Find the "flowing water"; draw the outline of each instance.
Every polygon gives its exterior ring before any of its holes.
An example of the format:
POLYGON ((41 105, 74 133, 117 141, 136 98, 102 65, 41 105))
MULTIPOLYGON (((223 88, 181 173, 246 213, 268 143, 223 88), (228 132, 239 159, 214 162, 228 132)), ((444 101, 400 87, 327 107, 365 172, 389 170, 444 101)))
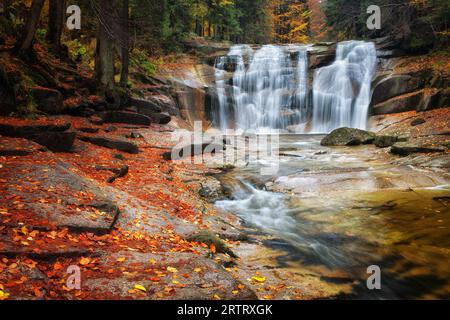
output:
POLYGON ((314 81, 310 84, 309 55, 310 46, 291 45, 287 46, 267 45, 255 50, 247 45, 233 46, 227 56, 219 57, 216 62, 216 79, 218 102, 213 113, 213 122, 219 129, 238 129, 249 132, 264 132, 271 129, 286 129, 291 126, 304 124, 300 132, 328 132, 336 128, 345 126, 366 129, 367 118, 371 95, 371 82, 375 74, 377 62, 376 51, 373 43, 360 41, 338 43, 335 63, 315 71, 314 81), (308 123, 313 123, 306 129, 308 123))
MULTIPOLYGON (((273 268, 289 268, 294 274, 315 275, 322 281, 316 290, 321 292, 327 284, 338 286, 342 298, 450 298, 450 181, 438 173, 400 164, 392 164, 392 159, 385 158, 371 146, 347 148, 325 148, 320 146, 321 135, 292 135, 280 134, 280 158, 263 157, 239 166, 221 178, 223 184, 232 194, 232 198, 215 203, 219 209, 236 213, 246 225, 269 236, 262 243, 277 252, 273 268), (367 268, 373 265, 380 266, 382 273, 382 290, 371 291, 366 287, 367 268), (278 170, 270 176, 261 176, 261 169, 277 164, 278 170)), ((308 67, 309 46, 283 46, 267 45, 257 49, 245 45, 233 46, 228 55, 217 59, 216 66, 218 104, 214 111, 213 122, 220 130, 237 129, 242 132, 265 134, 295 126, 300 133, 325 133, 342 126, 366 129, 371 95, 371 82, 376 72, 377 60, 375 46, 371 43, 359 41, 338 43, 335 62, 315 71, 313 78, 308 67)))
POLYGON ((313 95, 313 132, 329 132, 337 128, 348 126, 349 127, 363 129, 367 129, 367 120, 368 112, 371 96, 371 82, 375 74, 377 61, 375 45, 371 43, 359 41, 342 42, 337 46, 336 60, 332 65, 319 69, 316 73, 314 78, 313 95))
POLYGON ((408 166, 395 166, 379 156, 375 147, 365 146, 361 147, 328 149, 320 146, 321 135, 281 135, 279 148, 283 151, 278 172, 271 176, 261 176, 261 167, 270 166, 272 159, 257 161, 236 169, 222 177, 222 182, 232 193, 231 199, 217 202, 216 206, 220 209, 235 213, 248 226, 271 236, 264 244, 278 253, 276 257, 276 268, 288 268, 294 272, 315 274, 323 281, 317 290, 325 290, 327 283, 352 289, 343 291, 339 298, 450 298, 450 192, 449 181, 431 172, 420 171, 408 166), (367 268, 372 265, 380 266, 382 273, 382 290, 369 291, 366 286, 367 268), (338 277, 328 276, 338 273, 338 277))
POLYGON ((218 106, 214 115, 214 122, 221 130, 232 129, 240 129, 248 131, 264 131, 264 129, 280 129, 300 122, 306 115, 308 104, 308 67, 307 46, 283 46, 267 45, 255 51, 250 47, 245 45, 233 46, 227 56, 219 58, 216 63, 216 80, 218 96, 218 106), (232 78, 225 80, 226 73, 224 69, 227 64, 234 65, 234 70, 232 78))

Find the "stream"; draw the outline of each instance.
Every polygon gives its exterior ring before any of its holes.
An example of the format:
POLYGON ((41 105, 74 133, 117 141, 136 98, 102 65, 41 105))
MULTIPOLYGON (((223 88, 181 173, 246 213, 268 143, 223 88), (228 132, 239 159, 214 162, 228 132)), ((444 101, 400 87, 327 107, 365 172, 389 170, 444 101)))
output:
POLYGON ((410 298, 448 298, 450 291, 450 218, 450 188, 448 181, 433 172, 422 171, 410 166, 393 164, 383 157, 374 146, 328 148, 320 146, 321 135, 280 135, 280 165, 277 173, 270 176, 262 176, 259 170, 277 160, 269 158, 250 162, 245 166, 240 166, 221 177, 222 184, 233 193, 231 199, 216 202, 218 209, 234 213, 241 218, 246 226, 270 235, 262 243, 276 252, 276 268, 286 268, 303 273, 307 270, 317 275, 323 282, 343 287, 341 298, 387 299, 410 298), (382 289, 371 291, 366 288, 367 268, 372 265, 380 266, 382 274, 382 289))
POLYGON ((337 44, 335 61, 318 69, 308 68, 310 45, 268 45, 257 48, 246 45, 233 46, 227 55, 216 59, 217 104, 213 106, 212 123, 221 132, 240 142, 227 147, 226 158, 231 159, 235 151, 259 155, 253 160, 248 160, 248 155, 231 163, 235 168, 221 177, 222 184, 232 197, 216 203, 218 209, 233 213, 242 219, 244 225, 255 231, 258 239, 270 252, 255 252, 251 257, 256 264, 271 265, 268 269, 289 270, 293 282, 316 278, 319 282, 308 282, 314 290, 327 292, 321 298, 391 299, 408 298, 450 298, 450 181, 442 171, 413 166, 373 146, 327 148, 320 145, 323 134, 341 127, 368 129, 368 117, 372 94, 371 83, 376 74, 378 61, 374 43, 359 41, 348 41, 337 44), (277 137, 277 157, 260 155, 260 150, 239 150, 239 146, 245 149, 249 139, 273 135, 277 137), (366 284, 370 265, 381 268, 381 290, 369 290, 366 284), (261 175, 262 169, 277 168, 272 175, 261 175))

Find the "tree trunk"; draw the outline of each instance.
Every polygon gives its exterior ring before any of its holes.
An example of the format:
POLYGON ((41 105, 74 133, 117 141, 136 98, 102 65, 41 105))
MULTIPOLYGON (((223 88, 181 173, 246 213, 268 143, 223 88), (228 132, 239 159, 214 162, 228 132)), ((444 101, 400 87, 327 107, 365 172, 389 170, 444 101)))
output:
POLYGON ((114 80, 114 45, 111 33, 112 27, 110 16, 112 9, 111 0, 100 0, 100 6, 98 34, 97 40, 96 53, 95 75, 98 82, 102 89, 107 90, 113 89, 115 85, 114 80))
POLYGON ((63 29, 64 20, 65 12, 65 0, 49 0, 49 17, 48 34, 47 39, 53 47, 54 50, 57 51, 61 48, 61 37, 63 29))
POLYGON ((28 52, 32 49, 34 38, 35 40, 35 35, 38 25, 40 16, 45 0, 33 0, 30 10, 29 16, 24 30, 23 35, 17 42, 15 46, 14 51, 20 54, 28 52))
POLYGON ((130 52, 128 37, 129 39, 129 0, 123 0, 122 9, 122 18, 124 21, 123 28, 124 34, 127 39, 123 39, 122 50, 122 55, 121 59, 122 61, 122 65, 120 83, 121 87, 126 87, 128 83, 129 65, 129 50, 130 52))
POLYGON ((201 22, 198 20, 196 20, 195 32, 198 36, 202 36, 202 29, 201 22))

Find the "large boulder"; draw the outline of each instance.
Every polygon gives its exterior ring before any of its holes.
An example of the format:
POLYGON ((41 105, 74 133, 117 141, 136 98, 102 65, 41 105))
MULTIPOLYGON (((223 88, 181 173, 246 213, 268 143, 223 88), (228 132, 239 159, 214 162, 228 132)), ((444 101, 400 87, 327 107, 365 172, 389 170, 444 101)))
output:
POLYGON ((48 148, 50 150, 56 152, 67 152, 71 150, 76 137, 74 132, 67 131, 71 126, 70 122, 65 124, 34 125, 20 125, 0 124, 0 135, 11 137, 15 137, 28 139, 48 148))
POLYGON ((399 113, 416 110, 421 108, 420 107, 423 103, 423 99, 424 95, 423 91, 418 91, 393 98, 384 102, 374 105, 371 110, 371 115, 381 115, 388 114, 399 113))
POLYGON ((71 131, 63 132, 54 132, 50 131, 48 132, 44 132, 32 134, 27 138, 39 144, 44 146, 50 150, 54 152, 68 152, 72 149, 74 142, 76 138, 76 133, 71 131))
POLYGON ((410 75, 402 74, 397 75, 392 75, 382 80, 375 86, 372 97, 372 105, 375 105, 392 98, 398 96, 417 90, 419 87, 420 83, 419 79, 410 75))
POLYGON ((63 96, 60 91, 53 89, 41 87, 34 87, 31 89, 31 93, 36 104, 39 110, 48 114, 60 114, 64 112, 66 108, 64 102, 63 96))
POLYGON ((343 127, 345 128, 340 128, 333 131, 322 140, 321 143, 322 146, 354 146, 364 144, 370 144, 374 142, 376 135, 371 132, 358 129, 343 127))

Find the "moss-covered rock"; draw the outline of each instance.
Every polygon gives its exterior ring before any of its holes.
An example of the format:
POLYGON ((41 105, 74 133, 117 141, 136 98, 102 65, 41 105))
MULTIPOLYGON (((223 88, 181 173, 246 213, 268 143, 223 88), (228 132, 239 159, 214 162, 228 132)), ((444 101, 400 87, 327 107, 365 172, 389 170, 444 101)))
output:
POLYGON ((375 133, 358 129, 343 127, 345 128, 340 128, 333 131, 322 140, 321 143, 322 146, 354 146, 364 144, 369 144, 373 143, 376 137, 375 133))
POLYGON ((396 136, 382 135, 384 136, 377 136, 374 141, 375 146, 379 147, 380 148, 385 148, 393 146, 398 140, 398 137, 396 136))
POLYGON ((204 230, 190 236, 187 240, 192 242, 203 243, 209 245, 214 245, 216 249, 216 252, 219 253, 227 254, 233 258, 237 258, 237 257, 231 250, 223 240, 221 239, 215 234, 209 231, 204 230))

